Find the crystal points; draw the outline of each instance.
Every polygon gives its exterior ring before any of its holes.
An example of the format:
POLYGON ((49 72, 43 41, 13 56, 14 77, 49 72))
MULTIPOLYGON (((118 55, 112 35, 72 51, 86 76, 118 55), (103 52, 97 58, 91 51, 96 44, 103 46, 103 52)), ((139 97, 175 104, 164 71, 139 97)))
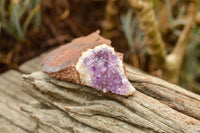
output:
POLYGON ((76 66, 76 69, 79 73, 80 78, 82 83, 89 86, 93 87, 104 92, 105 93, 109 91, 120 95, 128 95, 132 94, 135 90, 135 89, 130 83, 126 77, 124 71, 122 62, 112 47, 107 46, 106 44, 102 44, 102 45, 97 46, 94 48, 82 53, 82 56, 80 57, 78 62, 76 66))

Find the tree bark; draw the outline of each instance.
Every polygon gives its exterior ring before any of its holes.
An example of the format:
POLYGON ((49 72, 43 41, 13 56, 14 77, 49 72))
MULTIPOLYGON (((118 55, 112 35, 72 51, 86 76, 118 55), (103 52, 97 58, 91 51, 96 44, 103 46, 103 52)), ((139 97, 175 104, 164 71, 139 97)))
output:
POLYGON ((182 132, 189 133, 200 133, 200 96, 187 91, 177 86, 143 73, 125 64, 126 67, 127 75, 132 84, 137 90, 134 95, 126 97, 108 93, 105 94, 92 88, 71 83, 57 80, 41 72, 33 73, 29 75, 23 75, 22 80, 22 90, 39 101, 39 103, 30 105, 22 105, 20 109, 26 112, 39 123, 40 127, 41 127, 39 132, 46 132, 50 133, 56 132, 60 133, 67 132, 130 132, 138 133, 143 132, 161 132, 178 133, 182 132))

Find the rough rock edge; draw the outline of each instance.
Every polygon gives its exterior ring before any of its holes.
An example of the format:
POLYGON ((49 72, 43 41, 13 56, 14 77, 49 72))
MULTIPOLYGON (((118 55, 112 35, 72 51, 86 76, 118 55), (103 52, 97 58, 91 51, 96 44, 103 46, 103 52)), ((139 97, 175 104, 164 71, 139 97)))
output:
MULTIPOLYGON (((78 42, 81 42, 81 40, 84 40, 84 43, 87 43, 88 40, 88 44, 92 42, 94 44, 87 48, 88 49, 92 49, 97 46, 104 44, 105 44, 111 47, 111 41, 108 39, 106 39, 99 35, 100 31, 98 29, 96 32, 92 33, 87 36, 77 38, 71 41, 71 42, 64 45, 56 49, 51 52, 46 56, 45 57, 41 63, 42 66, 44 66, 47 61, 49 56, 50 56, 55 52, 63 47, 67 46, 66 45, 78 42), (91 41, 88 39, 92 38, 92 40, 91 41)), ((73 64, 73 65, 65 67, 58 71, 54 72, 49 72, 42 68, 42 71, 55 78, 58 79, 75 83, 80 84, 81 84, 80 78, 78 72, 76 70, 75 65, 77 64, 78 60, 78 58, 73 64)), ((123 54, 115 51, 116 53, 120 58, 123 62, 123 54)), ((87 51, 86 49, 85 51, 81 51, 83 52, 87 51)), ((73 56, 71 55, 66 55, 69 56, 73 56)))

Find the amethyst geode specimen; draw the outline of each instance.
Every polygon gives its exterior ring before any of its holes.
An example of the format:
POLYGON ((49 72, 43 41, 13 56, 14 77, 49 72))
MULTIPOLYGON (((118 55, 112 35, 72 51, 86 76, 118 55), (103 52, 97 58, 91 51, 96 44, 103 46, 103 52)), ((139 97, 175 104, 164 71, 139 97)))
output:
POLYGON ((77 39, 75 39, 70 43, 63 46, 53 51, 47 55, 44 59, 42 63, 42 71, 46 73, 55 78, 76 83, 86 85, 95 88, 104 92, 104 93, 109 92, 115 93, 121 95, 130 95, 134 93, 135 89, 130 83, 126 77, 122 61, 122 54, 114 51, 110 44, 110 40, 104 38, 99 35, 99 30, 85 37, 81 37, 77 39))
POLYGON ((101 44, 103 45, 97 46, 93 49, 89 49, 88 51, 84 52, 83 53, 78 62, 76 66, 76 70, 79 72, 82 83, 95 88, 99 90, 101 90, 105 93, 109 91, 110 91, 117 94, 123 95, 127 95, 132 94, 135 90, 131 85, 125 76, 122 62, 115 52, 114 53, 114 49, 110 47, 105 44, 101 44))

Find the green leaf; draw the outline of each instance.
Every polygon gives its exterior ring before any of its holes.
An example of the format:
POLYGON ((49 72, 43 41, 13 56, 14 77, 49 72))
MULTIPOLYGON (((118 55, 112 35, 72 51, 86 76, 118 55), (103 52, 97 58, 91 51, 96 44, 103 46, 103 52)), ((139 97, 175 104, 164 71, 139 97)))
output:
POLYGON ((38 11, 39 11, 40 7, 39 5, 37 6, 31 11, 29 15, 25 21, 24 25, 23 26, 23 30, 25 34, 26 32, 28 27, 31 21, 38 11))
MULTIPOLYGON (((36 14, 34 20, 34 29, 37 30, 39 29, 41 22, 41 10, 39 10, 36 14)), ((34 0, 34 5, 36 6, 40 5, 40 0, 34 0)))
POLYGON ((23 4, 22 2, 21 10, 19 12, 19 18, 20 18, 24 15, 27 10, 29 4, 31 4, 30 1, 31 0, 24 0, 23 4))
POLYGON ((128 10, 127 14, 121 16, 121 20, 123 31, 124 33, 129 46, 129 48, 131 48, 133 43, 133 32, 132 23, 132 19, 133 11, 132 10, 128 10))
POLYGON ((23 40, 24 38, 24 34, 21 27, 20 23, 19 12, 18 12, 20 7, 19 2, 17 3, 14 1, 13 1, 10 6, 9 8, 10 12, 10 17, 11 25, 13 26, 12 28, 14 29, 14 33, 13 35, 19 40, 23 40))
POLYGON ((0 12, 1 16, 1 24, 4 29, 10 34, 12 34, 12 32, 11 28, 9 28, 8 24, 7 26, 8 23, 5 16, 5 0, 0 0, 0 6, 1 10, 0 8, 1 14, 0 12))

